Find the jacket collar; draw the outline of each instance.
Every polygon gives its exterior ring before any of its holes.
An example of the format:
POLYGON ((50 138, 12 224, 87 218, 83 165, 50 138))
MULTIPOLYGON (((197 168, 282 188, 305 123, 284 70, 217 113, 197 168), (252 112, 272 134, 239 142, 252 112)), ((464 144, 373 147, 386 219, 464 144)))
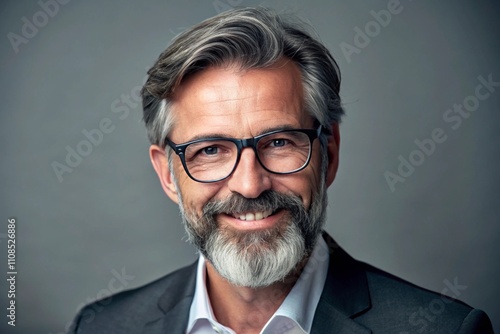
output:
MULTIPOLYGON (((370 334, 370 330, 354 321, 353 318, 371 307, 368 284, 365 272, 358 262, 348 255, 327 233, 323 233, 323 237, 329 247, 330 255, 328 272, 326 282, 314 317, 311 334, 341 333, 370 334)), ((169 285, 165 287, 165 293, 159 298, 158 306, 162 313, 154 315, 144 327, 143 333, 152 334, 166 333, 179 334, 184 333, 187 327, 190 309, 194 294, 196 275, 196 262, 183 269, 174 277, 169 285)))
POLYGON ((326 281, 316 312, 311 333, 314 334, 335 332, 336 333, 372 333, 370 330, 354 321, 353 318, 371 307, 368 284, 365 272, 358 262, 348 255, 327 233, 323 233, 323 237, 327 244, 330 251, 329 267, 326 281))
POLYGON ((196 269, 197 261, 191 265, 182 269, 173 276, 171 282, 165 287, 165 291, 158 300, 158 307, 161 312, 157 312, 145 325, 142 333, 149 334, 158 334, 162 333, 181 334, 185 333, 189 315, 189 311, 194 294, 196 275, 196 269))

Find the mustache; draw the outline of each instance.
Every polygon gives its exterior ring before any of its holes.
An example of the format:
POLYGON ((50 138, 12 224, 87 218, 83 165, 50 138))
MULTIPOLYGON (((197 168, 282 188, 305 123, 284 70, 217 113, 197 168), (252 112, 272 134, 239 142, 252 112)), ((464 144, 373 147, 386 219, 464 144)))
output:
POLYGON ((222 200, 214 200, 207 202, 203 209, 203 216, 211 216, 224 213, 225 214, 235 214, 244 212, 267 211, 275 212, 280 209, 293 209, 297 207, 303 207, 301 199, 299 196, 280 193, 272 190, 267 190, 256 198, 248 198, 236 193, 222 200))

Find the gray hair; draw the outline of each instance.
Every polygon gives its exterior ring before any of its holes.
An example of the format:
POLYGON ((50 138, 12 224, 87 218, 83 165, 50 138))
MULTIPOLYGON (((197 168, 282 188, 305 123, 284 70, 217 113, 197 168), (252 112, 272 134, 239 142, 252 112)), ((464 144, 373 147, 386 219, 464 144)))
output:
POLYGON ((327 141, 326 135, 331 134, 331 124, 339 123, 344 113, 339 96, 340 84, 340 71, 337 64, 326 47, 308 33, 305 24, 294 17, 285 17, 265 8, 242 8, 227 11, 208 19, 189 29, 175 38, 172 43, 159 57, 154 65, 148 72, 149 76, 141 92, 143 101, 143 118, 146 125, 150 142, 163 147, 166 139, 174 124, 174 117, 169 111, 175 89, 190 75, 212 66, 237 65, 241 70, 270 67, 283 58, 293 60, 301 70, 305 100, 305 108, 326 130, 320 141, 324 153, 327 141))

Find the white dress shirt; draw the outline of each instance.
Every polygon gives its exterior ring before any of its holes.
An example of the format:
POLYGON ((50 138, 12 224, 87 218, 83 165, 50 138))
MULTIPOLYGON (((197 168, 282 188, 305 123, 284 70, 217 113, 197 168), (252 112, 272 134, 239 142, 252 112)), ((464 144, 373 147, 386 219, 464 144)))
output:
MULTIPOLYGON (((329 260, 329 251, 325 241, 320 236, 306 265, 297 281, 283 302, 263 328, 260 334, 306 334, 310 332, 314 316, 326 279, 329 260)), ((206 287, 206 266, 205 259, 201 254, 198 261, 195 294, 191 306, 186 334, 236 334, 233 330, 222 325, 215 319, 206 287)))

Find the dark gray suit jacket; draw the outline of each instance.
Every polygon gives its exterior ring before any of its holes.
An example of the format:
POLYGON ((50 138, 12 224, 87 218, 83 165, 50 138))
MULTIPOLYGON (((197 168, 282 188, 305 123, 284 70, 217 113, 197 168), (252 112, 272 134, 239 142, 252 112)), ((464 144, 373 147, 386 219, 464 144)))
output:
MULTIPOLYGON (((493 333, 491 322, 484 312, 470 307, 462 302, 448 298, 416 286, 364 263, 355 260, 339 247, 327 234, 322 235, 330 248, 330 258, 328 275, 315 315, 311 333, 316 334, 339 333, 447 333, 493 333)), ((196 262, 145 286, 132 290, 123 292, 85 307, 76 317, 70 333, 98 334, 103 333, 114 334, 123 333, 180 334, 186 331, 190 307, 194 295, 196 274, 196 262)))

